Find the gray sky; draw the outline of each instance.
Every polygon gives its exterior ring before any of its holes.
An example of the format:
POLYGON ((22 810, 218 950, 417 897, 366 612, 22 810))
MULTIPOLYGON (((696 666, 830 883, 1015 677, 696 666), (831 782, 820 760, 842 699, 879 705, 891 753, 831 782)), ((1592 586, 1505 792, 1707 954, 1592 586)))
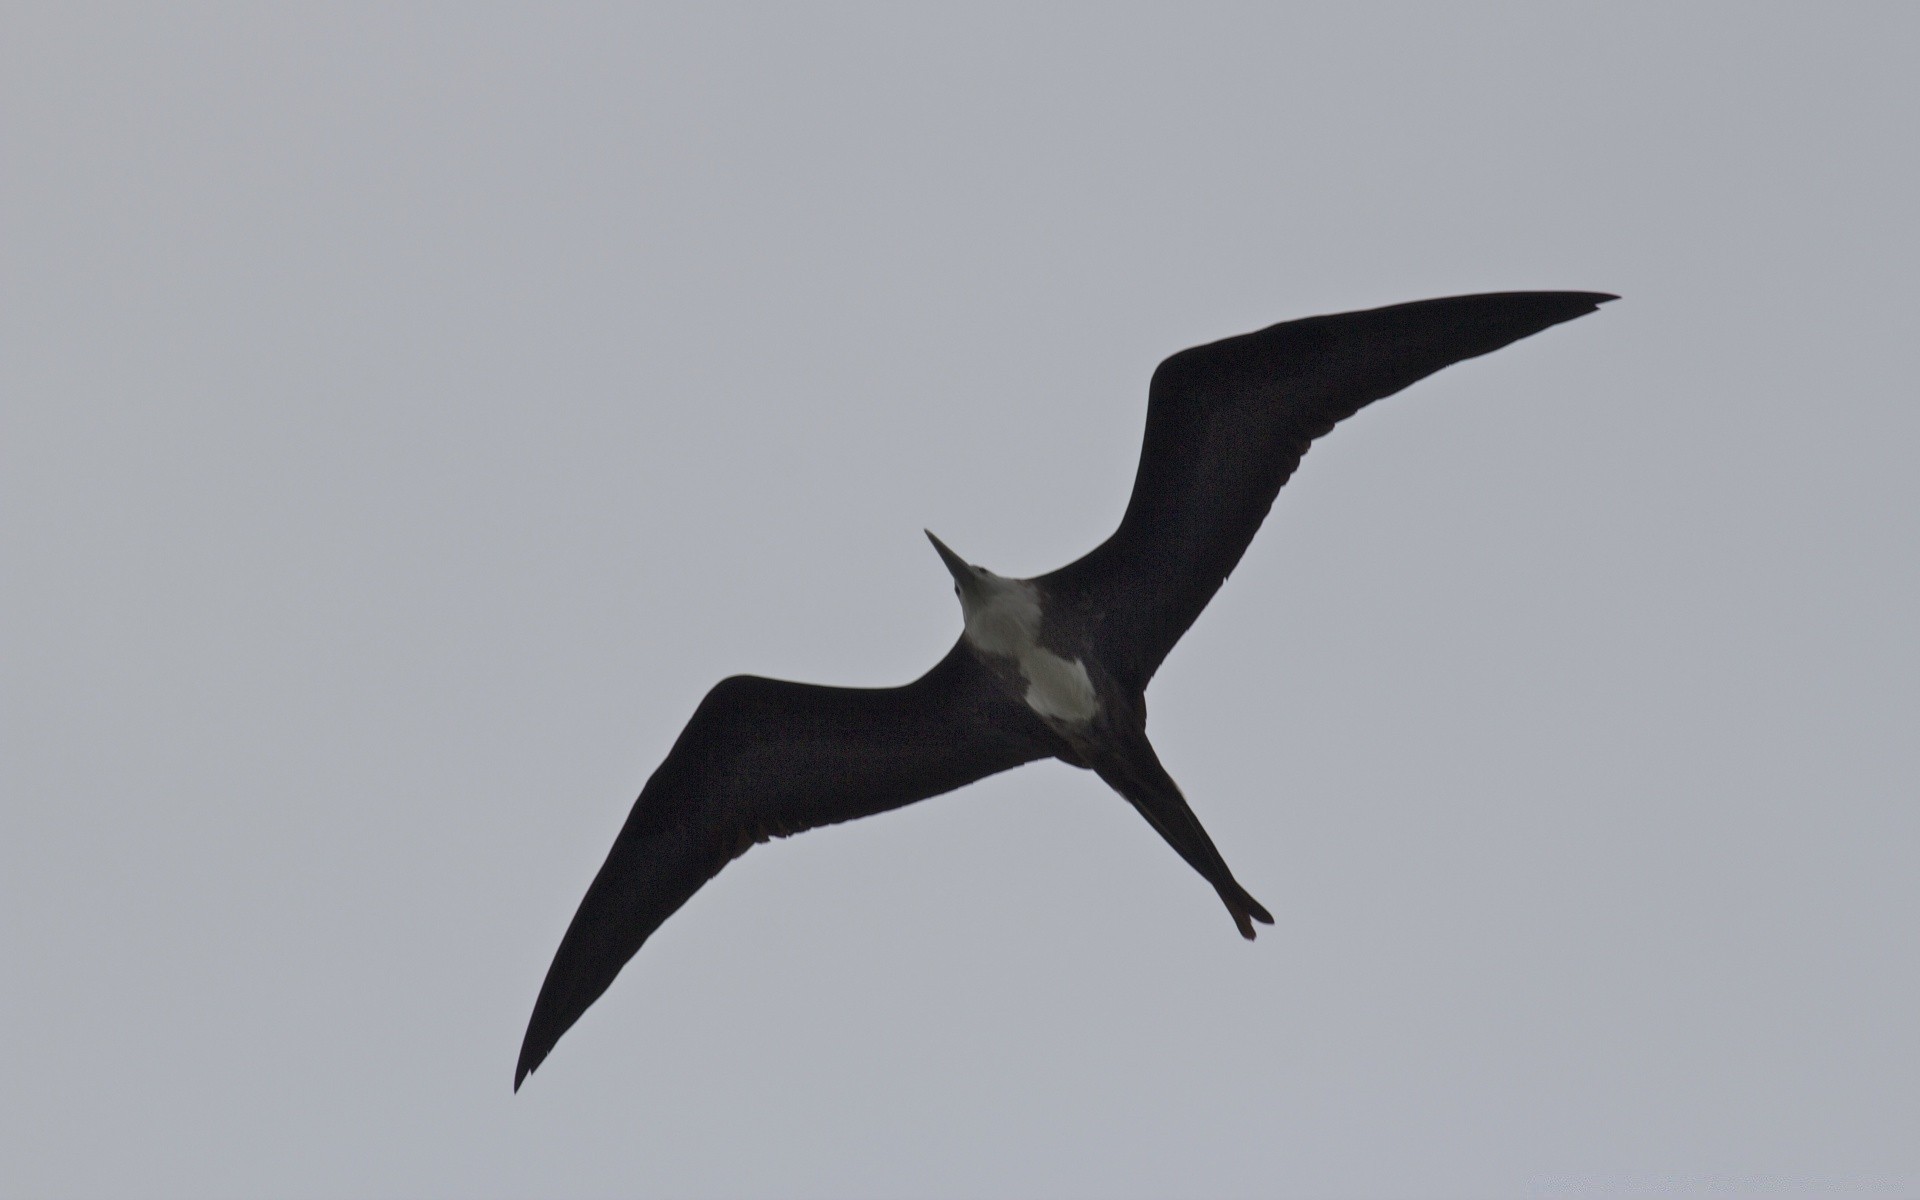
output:
POLYGON ((0 1192, 49 1196, 1912 1195, 1920 1185, 1920 774, 1915 359, 1919 8, 1350 8, 649 11, 16 5, 0 55, 2 754, 0 758, 0 1192), (1511 287, 1615 290, 1626 299, 1370 408, 1311 453, 1244 563, 1152 687, 1155 741, 1239 877, 1279 918, 1249 947, 1203 883, 1093 777, 1043 763, 896 814, 759 848, 670 921, 516 1098, 510 1070, 542 972, 634 795, 711 682, 739 671, 852 685, 905 682, 949 646, 960 617, 922 525, 1003 574, 1052 569, 1104 537, 1126 501, 1153 364, 1182 346, 1317 312, 1511 287))

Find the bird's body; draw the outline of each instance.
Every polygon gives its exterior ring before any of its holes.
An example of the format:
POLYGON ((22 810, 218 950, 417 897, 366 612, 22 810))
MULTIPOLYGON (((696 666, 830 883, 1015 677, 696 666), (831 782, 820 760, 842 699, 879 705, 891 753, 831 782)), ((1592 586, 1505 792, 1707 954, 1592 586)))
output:
POLYGON ((1097 693, 1072 637, 1062 628, 1058 610, 1048 614, 1040 588, 1030 580, 1009 579, 966 564, 928 535, 956 573, 956 591, 963 601, 963 641, 1011 685, 1026 705, 1052 727, 1074 729, 1091 722, 1101 709, 1097 693), (973 576, 967 585, 958 582, 964 572, 973 576))
POLYGON ((1244 938, 1272 917, 1238 883, 1147 740, 1144 690, 1162 661, 1231 571, 1311 441, 1360 408, 1433 372, 1586 313, 1613 297, 1597 293, 1537 292, 1455 297, 1295 321, 1181 352, 1163 362, 1153 377, 1144 445, 1132 497, 1117 532, 1075 563, 1034 579, 1008 579, 966 562, 930 535, 962 602, 963 633, 943 659, 919 680, 898 688, 849 690, 736 675, 712 688, 638 799, 567 931, 537 999, 516 1070, 516 1089, 661 923, 728 862, 759 841, 896 808, 1047 756, 1096 771, 1217 891, 1244 938))

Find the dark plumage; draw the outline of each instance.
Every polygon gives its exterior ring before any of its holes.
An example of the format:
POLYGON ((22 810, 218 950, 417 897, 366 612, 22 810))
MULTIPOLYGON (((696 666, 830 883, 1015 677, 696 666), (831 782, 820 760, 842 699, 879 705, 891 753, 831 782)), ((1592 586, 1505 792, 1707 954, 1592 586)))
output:
POLYGON ((1146 740, 1144 688, 1236 564, 1311 442, 1366 405, 1445 367, 1593 311, 1613 296, 1598 293, 1536 292, 1455 297, 1294 321, 1179 352, 1154 372, 1142 455, 1129 505, 1116 533, 1082 559, 1031 581, 1006 580, 967 564, 935 540, 960 592, 968 630, 928 674, 898 689, 846 689, 737 676, 714 686, 644 788, 567 931, 540 991, 516 1067, 515 1090, 659 926, 720 869, 759 840, 887 811, 1049 755, 1096 770, 1216 889, 1244 937, 1272 918, 1237 882, 1146 740))

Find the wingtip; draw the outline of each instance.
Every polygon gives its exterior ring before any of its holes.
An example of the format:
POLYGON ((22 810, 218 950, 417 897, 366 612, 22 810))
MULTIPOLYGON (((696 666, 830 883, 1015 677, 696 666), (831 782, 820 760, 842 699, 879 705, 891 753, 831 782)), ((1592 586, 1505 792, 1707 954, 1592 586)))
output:
MULTIPOLYGON (((1521 317, 1520 324, 1509 328, 1521 328, 1530 324, 1536 327, 1518 333, 1507 341, 1516 340, 1540 329, 1594 313, 1604 305, 1620 299, 1618 295, 1604 292, 1563 291, 1535 293, 1515 293, 1510 295, 1521 302, 1523 310, 1531 310, 1532 320, 1521 317)), ((1521 316, 1518 310, 1512 315, 1521 316)))
MULTIPOLYGON (((1593 291, 1563 290, 1474 294, 1451 298, 1463 302, 1512 300, 1527 306, 1543 306, 1547 309, 1571 310, 1579 314, 1595 311, 1602 305, 1621 299, 1617 294, 1593 291)), ((1429 303, 1446 303, 1445 299, 1429 303)))
POLYGON ((1578 315, 1584 315, 1598 310, 1600 306, 1619 299, 1618 295, 1610 293, 1581 291, 1568 291, 1566 292, 1544 293, 1535 294, 1548 302, 1567 306, 1578 315))
POLYGON ((516 1067, 513 1085, 514 1092, 517 1093, 526 1079, 537 1069, 545 1057, 544 1053, 536 1055, 529 1052, 529 1048, 523 1047, 521 1055, 516 1067))

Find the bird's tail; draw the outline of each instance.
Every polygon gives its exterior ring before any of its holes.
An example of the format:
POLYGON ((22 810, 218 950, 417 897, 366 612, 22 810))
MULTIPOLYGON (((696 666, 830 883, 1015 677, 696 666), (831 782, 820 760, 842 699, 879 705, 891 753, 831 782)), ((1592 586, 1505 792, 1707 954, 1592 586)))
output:
POLYGON ((1255 937, 1254 922, 1273 924, 1272 915, 1235 880, 1229 868, 1142 732, 1127 737, 1119 743, 1082 752, 1096 773, 1134 806, 1172 848, 1213 886, 1235 921, 1242 936, 1252 941, 1255 937))

